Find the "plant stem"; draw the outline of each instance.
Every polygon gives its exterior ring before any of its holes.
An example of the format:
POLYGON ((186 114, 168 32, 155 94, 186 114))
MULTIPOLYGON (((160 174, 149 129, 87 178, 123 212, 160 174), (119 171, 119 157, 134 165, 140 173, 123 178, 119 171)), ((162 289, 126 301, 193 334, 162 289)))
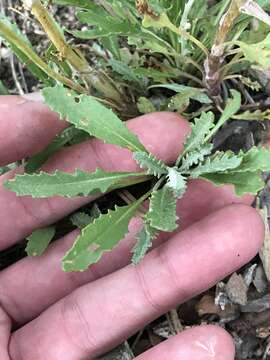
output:
POLYGON ((208 50, 200 41, 183 29, 179 27, 180 28, 178 28, 170 22, 168 22, 167 27, 172 31, 177 34, 181 37, 192 42, 207 56, 209 56, 209 54, 208 50))
POLYGON ((66 59, 79 73, 84 73, 89 71, 89 67, 88 63, 84 57, 73 49, 66 41, 64 36, 59 27, 54 20, 46 8, 41 4, 40 0, 32 0, 31 12, 39 22, 41 24, 47 35, 59 52, 61 58, 66 59))
POLYGON ((127 179, 122 181, 121 185, 117 184, 111 187, 110 190, 111 191, 121 189, 130 186, 139 184, 150 180, 151 178, 151 176, 143 173, 138 173, 138 176, 135 176, 129 179, 127 179))
POLYGON ((85 58, 79 51, 68 44, 60 28, 49 12, 42 4, 40 0, 23 0, 24 5, 29 9, 41 25, 47 35, 58 51, 61 58, 66 59, 70 64, 82 77, 90 86, 95 88, 103 96, 114 101, 120 105, 122 102, 122 95, 109 78, 103 74, 92 69, 85 58))
POLYGON ((244 61, 246 61, 245 60, 240 52, 238 52, 231 61, 222 67, 221 66, 220 72, 220 76, 223 81, 225 77, 229 72, 233 65, 238 64, 244 61))
POLYGON ((34 52, 30 46, 21 40, 21 38, 17 36, 17 34, 13 31, 0 20, 0 31, 3 35, 3 36, 8 42, 16 47, 30 59, 35 64, 42 70, 50 77, 58 81, 80 93, 86 93, 86 89, 80 85, 75 83, 71 80, 59 74, 54 71, 34 52))
POLYGON ((205 72, 204 82, 207 89, 211 96, 219 103, 220 85, 220 68, 224 61, 224 50, 225 46, 224 44, 233 25, 235 21, 240 14, 240 5, 246 0, 232 0, 228 10, 222 18, 221 17, 219 28, 216 35, 213 46, 212 46, 210 55, 207 58, 204 64, 205 72))

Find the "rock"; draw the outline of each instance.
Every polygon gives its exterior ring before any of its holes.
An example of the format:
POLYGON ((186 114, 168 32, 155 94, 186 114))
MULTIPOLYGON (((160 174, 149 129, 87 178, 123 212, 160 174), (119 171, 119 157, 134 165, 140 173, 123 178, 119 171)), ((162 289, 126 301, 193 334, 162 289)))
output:
POLYGON ((259 69, 252 69, 248 72, 256 79, 257 79, 264 89, 265 93, 268 95, 270 95, 270 70, 265 70, 263 71, 259 69))
POLYGON ((196 311, 197 311, 199 316, 201 317, 207 314, 218 314, 221 309, 215 302, 215 300, 213 296, 209 295, 204 295, 198 303, 197 305, 196 303, 196 311))
POLYGON ((243 343, 242 343, 240 359, 253 359, 253 356, 254 352, 258 346, 259 342, 259 339, 255 337, 255 336, 251 334, 247 334, 243 339, 243 343))
POLYGON ((130 360, 134 359, 134 356, 127 342, 125 342, 117 348, 112 351, 104 356, 97 359, 95 360, 130 360))
POLYGON ((168 339, 172 335, 170 327, 168 322, 167 320, 163 322, 152 328, 153 332, 153 333, 159 336, 164 339, 168 339))
POLYGON ((215 303, 215 299, 214 296, 210 295, 206 295, 201 298, 201 299, 197 305, 196 304, 196 309, 198 313, 201 317, 205 315, 215 315, 219 316, 221 324, 222 323, 226 323, 236 319, 239 317, 239 307, 238 305, 230 304, 225 305, 223 310, 222 308, 215 303))
POLYGON ((270 330, 269 327, 261 327, 257 329, 256 330, 256 336, 259 338, 264 339, 268 338, 270 334, 270 330))
POLYGON ((262 261, 264 270, 268 281, 270 281, 270 237, 268 224, 267 211, 265 207, 263 210, 261 210, 262 217, 266 225, 266 229, 265 240, 263 245, 260 251, 260 257, 262 261))
POLYGON ((267 287, 267 279, 263 268, 260 264, 255 271, 253 282, 254 285, 257 291, 262 294, 263 293, 266 291, 267 287))
POLYGON ((230 278, 227 284, 226 285, 226 291, 229 298, 232 302, 236 304, 243 305, 247 304, 247 294, 248 288, 242 276, 235 273, 230 277, 230 278))
POLYGON ((255 273, 257 266, 257 264, 252 264, 254 265, 249 266, 247 270, 246 269, 243 275, 244 280, 245 284, 249 287, 253 281, 254 275, 255 277, 255 273))
POLYGON ((270 293, 269 293, 264 296, 258 299, 250 301, 246 305, 242 306, 241 307, 241 311, 244 312, 254 312, 259 313, 264 311, 268 309, 270 309, 270 293))
POLYGON ((216 286, 215 303, 216 305, 220 306, 221 309, 224 310, 227 304, 231 304, 231 300, 229 299, 227 294, 226 291, 225 287, 226 287, 225 283, 221 282, 219 282, 216 286))

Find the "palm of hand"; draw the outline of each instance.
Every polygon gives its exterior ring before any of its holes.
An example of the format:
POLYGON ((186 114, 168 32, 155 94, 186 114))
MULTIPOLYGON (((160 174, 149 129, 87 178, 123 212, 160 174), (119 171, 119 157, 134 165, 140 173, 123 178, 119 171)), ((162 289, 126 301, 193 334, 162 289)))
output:
MULTIPOLYGON (((0 313, 0 358, 16 360, 75 360, 92 359, 107 351, 169 309, 203 291, 250 260, 258 251, 264 236, 264 227, 258 214, 250 207, 251 197, 236 198, 231 187, 217 188, 205 181, 197 180, 190 183, 185 197, 178 203, 178 211, 181 216, 181 230, 174 234, 162 234, 155 243, 155 247, 137 267, 129 266, 130 251, 134 243, 134 237, 140 226, 140 219, 135 219, 131 222, 129 235, 112 253, 108 254, 97 264, 84 273, 63 273, 60 268, 60 259, 76 236, 75 231, 54 244, 41 258, 26 258, 0 273, 0 302, 2 306, 0 313), (11 332, 12 322, 15 330, 11 332)), ((1 97, 0 102, 0 166, 33 154, 48 144, 67 124, 60 120, 40 103, 16 97, 1 97)), ((47 225, 68 214, 92 199, 66 199, 58 198, 37 200, 17 197, 0 186, 1 250, 19 241, 35 229, 47 225)), ((140 356, 137 360, 168 359, 229 360, 235 358, 231 339, 223 330, 213 327, 199 327, 186 331, 140 356)), ((93 140, 62 150, 44 166, 44 170, 50 171, 56 168, 70 172, 76 168, 92 171, 99 167, 105 170, 134 171, 137 167, 128 151, 93 140)), ((184 138, 189 130, 187 123, 172 112, 149 115, 129 121, 128 127, 136 133, 147 148, 157 156, 168 162, 174 161, 181 149, 180 140, 184 138)), ((17 169, 1 176, 1 183, 23 169, 17 169)))

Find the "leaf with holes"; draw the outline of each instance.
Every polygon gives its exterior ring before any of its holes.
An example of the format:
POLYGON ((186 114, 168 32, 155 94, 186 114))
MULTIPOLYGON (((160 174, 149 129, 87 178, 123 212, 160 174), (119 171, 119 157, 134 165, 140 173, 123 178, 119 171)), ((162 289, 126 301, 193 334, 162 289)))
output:
POLYGON ((92 223, 85 227, 75 241, 75 243, 62 260, 63 270, 66 271, 84 271, 91 265, 99 261, 99 260, 105 252, 112 250, 124 237, 128 231, 128 226, 130 221, 135 214, 142 200, 139 200, 130 205, 122 207, 116 207, 115 210, 111 210, 106 214, 102 215, 92 223))
POLYGON ((129 131, 125 124, 122 122, 112 110, 107 108, 91 96, 83 95, 78 95, 74 92, 65 88, 60 85, 53 87, 44 89, 43 94, 45 102, 51 109, 59 114, 61 119, 65 119, 71 123, 77 128, 85 131, 91 135, 108 143, 117 145, 133 151, 146 151, 143 145, 141 144, 136 135, 129 131))

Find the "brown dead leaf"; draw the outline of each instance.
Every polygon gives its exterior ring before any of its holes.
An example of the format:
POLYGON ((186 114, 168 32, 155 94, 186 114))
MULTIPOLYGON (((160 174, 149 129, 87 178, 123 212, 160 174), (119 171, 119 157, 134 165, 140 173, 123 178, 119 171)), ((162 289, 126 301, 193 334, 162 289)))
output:
POLYGON ((246 305, 247 303, 247 296, 248 288, 242 276, 235 273, 230 277, 230 278, 227 284, 226 285, 226 291, 229 298, 233 303, 241 305, 246 305))

